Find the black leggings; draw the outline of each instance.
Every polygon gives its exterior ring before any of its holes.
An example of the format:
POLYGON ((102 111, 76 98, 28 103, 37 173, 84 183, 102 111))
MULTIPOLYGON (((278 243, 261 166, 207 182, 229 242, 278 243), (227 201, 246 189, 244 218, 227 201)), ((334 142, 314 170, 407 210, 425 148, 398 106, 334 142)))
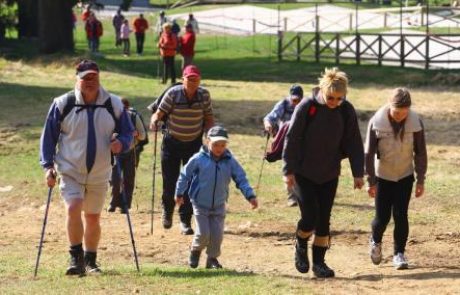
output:
POLYGON ((408 216, 408 208, 414 181, 414 176, 411 175, 396 182, 385 180, 377 177, 375 204, 376 214, 374 219, 372 222, 372 237, 375 242, 380 243, 391 217, 392 212, 395 225, 394 230, 394 254, 400 253, 404 253, 409 231, 408 216))
POLYGON ((338 178, 322 184, 317 184, 297 174, 296 175, 296 181, 300 190, 300 194, 298 202, 301 213, 301 218, 298 222, 297 229, 306 232, 315 231, 315 235, 321 237, 329 236, 330 230, 329 228, 331 212, 338 184, 338 178))

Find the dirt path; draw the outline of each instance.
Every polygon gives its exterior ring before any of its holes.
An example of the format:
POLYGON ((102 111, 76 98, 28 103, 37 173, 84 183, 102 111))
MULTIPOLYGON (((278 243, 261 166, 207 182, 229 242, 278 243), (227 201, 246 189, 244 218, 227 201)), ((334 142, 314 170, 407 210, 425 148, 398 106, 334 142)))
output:
MULTIPOLYGON (((410 235, 418 238, 409 240, 410 250, 408 254, 411 264, 411 269, 403 271, 395 271, 391 265, 391 244, 387 243, 384 248, 384 260, 382 265, 377 267, 372 265, 367 255, 367 233, 358 231, 340 232, 335 233, 332 247, 327 256, 327 263, 336 270, 336 278, 327 280, 312 279, 310 274, 304 275, 297 273, 293 265, 293 243, 292 234, 294 226, 279 225, 275 222, 263 226, 250 223, 239 224, 227 222, 226 233, 223 246, 222 264, 229 269, 292 279, 294 284, 304 283, 320 294, 393 294, 400 292, 407 294, 460 294, 460 282, 459 251, 460 233, 447 233, 436 235, 427 235, 422 227, 413 227, 410 235)), ((191 238, 180 235, 176 215, 174 227, 167 232, 160 227, 160 214, 156 211, 154 235, 150 236, 150 215, 146 212, 133 212, 132 217, 136 241, 141 263, 151 263, 169 265, 186 265, 188 256, 188 248, 191 238)), ((26 243, 29 249, 34 250, 39 237, 44 209, 44 205, 25 201, 21 204, 15 204, 7 199, 1 199, 0 204, 0 249, 5 250, 20 244, 26 243)), ((125 215, 103 213, 102 221, 103 235, 100 250, 101 263, 107 265, 113 259, 131 260, 131 247, 125 215)), ((59 200, 54 200, 51 208, 44 251, 45 261, 48 254, 54 251, 65 253, 66 245, 65 240, 63 206, 59 200)), ((34 259, 35 253, 29 254, 29 259, 34 259)), ((392 238, 387 234, 384 238, 388 241, 392 238)))

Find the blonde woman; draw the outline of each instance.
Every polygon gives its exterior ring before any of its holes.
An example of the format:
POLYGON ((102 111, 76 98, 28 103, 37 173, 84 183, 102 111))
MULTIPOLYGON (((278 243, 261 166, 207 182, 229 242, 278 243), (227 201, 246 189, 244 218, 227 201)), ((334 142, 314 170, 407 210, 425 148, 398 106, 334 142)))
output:
POLYGON ((424 194, 424 183, 427 166, 427 154, 423 124, 417 114, 411 110, 411 94, 406 88, 397 88, 393 92, 387 104, 378 110, 369 122, 365 147, 366 153, 365 157, 366 169, 369 184, 368 191, 370 197, 375 198, 375 217, 372 223, 372 235, 370 241, 370 254, 372 262, 377 265, 382 261, 382 237, 393 212, 394 226, 394 252, 393 263, 396 269, 408 269, 408 263, 404 254, 409 230, 408 217, 408 208, 414 181, 414 171, 417 179, 415 194, 417 198, 424 194))
POLYGON ((312 97, 303 100, 295 109, 287 135, 283 155, 284 165, 283 169, 284 180, 289 188, 297 184, 300 189, 299 204, 301 217, 297 224, 295 254, 295 267, 299 272, 304 273, 308 272, 310 267, 307 252, 308 241, 313 234, 312 257, 313 263, 312 270, 315 276, 320 278, 335 277, 335 272, 325 264, 325 256, 330 240, 330 231, 329 226, 331 212, 336 192, 342 159, 348 156, 354 180, 354 188, 362 189, 363 184, 364 156, 362 140, 354 107, 346 98, 348 83, 348 79, 345 73, 336 68, 330 69, 326 68, 323 76, 319 78, 319 86, 313 89, 312 97))

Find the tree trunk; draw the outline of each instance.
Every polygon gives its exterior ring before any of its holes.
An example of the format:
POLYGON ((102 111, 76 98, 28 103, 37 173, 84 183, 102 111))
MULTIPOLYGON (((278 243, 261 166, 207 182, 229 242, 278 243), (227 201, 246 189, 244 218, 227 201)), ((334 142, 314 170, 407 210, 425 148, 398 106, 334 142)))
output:
POLYGON ((74 51, 73 29, 72 8, 74 4, 74 1, 64 0, 38 0, 39 10, 38 8, 39 16, 39 28, 40 52, 45 53, 54 53, 60 51, 74 51))
POLYGON ((29 38, 38 37, 38 4, 37 0, 17 0, 18 8, 18 38, 29 38))

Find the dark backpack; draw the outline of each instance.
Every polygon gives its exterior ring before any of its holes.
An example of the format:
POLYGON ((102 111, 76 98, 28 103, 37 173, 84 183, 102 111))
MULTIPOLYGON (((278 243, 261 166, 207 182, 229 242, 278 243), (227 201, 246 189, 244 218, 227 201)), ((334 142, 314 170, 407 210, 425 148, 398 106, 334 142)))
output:
POLYGON ((60 122, 62 122, 65 118, 72 110, 75 107, 80 108, 76 110, 77 115, 80 111, 81 111, 87 108, 91 108, 94 110, 97 108, 105 108, 109 113, 113 119, 115 123, 115 133, 119 133, 120 127, 120 121, 116 118, 111 101, 110 97, 101 105, 80 104, 76 104, 76 97, 74 91, 71 91, 67 93, 67 101, 60 118, 60 122))
MULTIPOLYGON (((282 159, 282 154, 284 146, 285 138, 287 134, 290 125, 290 121, 284 123, 282 127, 276 134, 273 142, 271 146, 271 150, 265 154, 265 159, 269 162, 274 162, 282 159)), ((307 116, 306 125, 310 124, 316 115, 318 103, 313 99, 309 99, 307 111, 307 116)), ((348 115, 345 107, 343 105, 340 107, 340 111, 344 120, 344 128, 346 128, 348 119, 348 115)), ((347 157, 343 151, 345 159, 347 157)))
POLYGON ((142 123, 142 126, 145 132, 146 136, 144 140, 142 140, 138 141, 137 146, 142 150, 143 150, 143 146, 149 143, 148 135, 148 131, 143 119, 142 115, 135 109, 133 108, 131 108, 129 109, 130 113, 130 118, 135 129, 136 127, 136 116, 140 116, 139 117, 142 123))
MULTIPOLYGON (((153 103, 147 106, 147 109, 151 111, 152 113, 152 114, 156 112, 157 111, 160 104, 161 104, 162 100, 165 95, 172 87, 184 84, 181 82, 177 82, 168 87, 155 99, 153 103)), ((166 120, 167 119, 163 120, 166 121, 166 120)))
MULTIPOLYGON (((171 88, 176 86, 179 85, 183 85, 183 83, 181 82, 177 82, 166 88, 154 101, 154 102, 147 106, 147 109, 154 113, 157 111, 165 95, 171 88)), ((192 104, 198 102, 202 103, 203 109, 204 111, 204 104, 202 99, 200 100, 191 102, 192 104)), ((164 132, 168 131, 166 129, 166 124, 163 124, 161 127, 162 131, 164 132)), ((166 113, 165 115, 162 119, 163 122, 166 123, 168 116, 166 113)), ((200 87, 199 87, 197 91, 199 91, 200 87)))

